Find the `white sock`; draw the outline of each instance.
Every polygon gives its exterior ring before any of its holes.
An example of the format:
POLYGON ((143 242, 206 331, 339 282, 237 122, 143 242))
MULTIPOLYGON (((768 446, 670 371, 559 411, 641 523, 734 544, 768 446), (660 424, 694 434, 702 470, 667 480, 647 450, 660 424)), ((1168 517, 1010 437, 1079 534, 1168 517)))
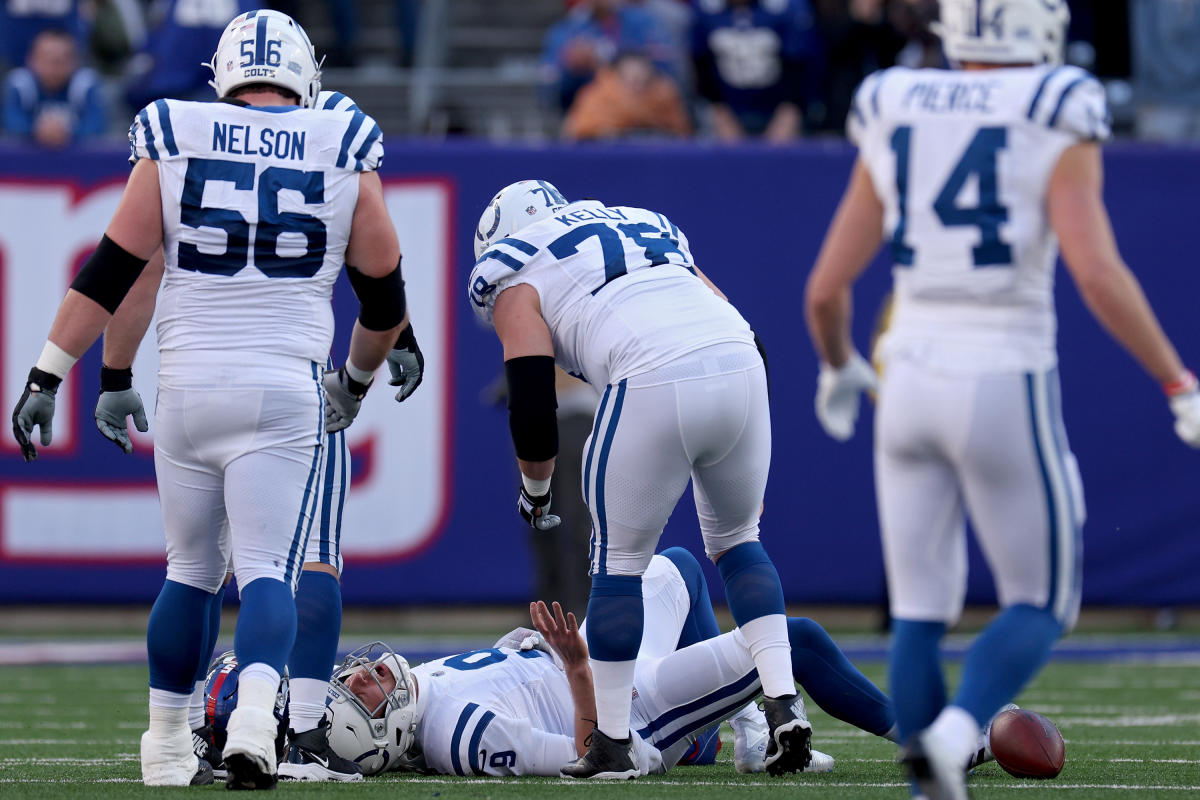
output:
POLYGON ((612 739, 623 740, 629 737, 629 723, 632 701, 632 689, 636 660, 618 662, 589 660, 593 675, 597 712, 597 728, 612 739))
POLYGON ((972 715, 960 707, 951 705, 944 708, 928 729, 928 734, 933 737, 959 762, 965 766, 977 748, 980 731, 980 727, 972 715))
POLYGON ((762 721, 764 718, 763 712, 757 707, 757 704, 752 701, 729 717, 728 721, 732 724, 736 721, 741 722, 753 723, 762 721))
POLYGON ((177 736, 186 736, 190 743, 191 738, 188 726, 188 711, 190 695, 170 692, 151 688, 150 692, 149 705, 149 731, 153 737, 166 739, 177 736))
POLYGON ((326 709, 325 701, 328 693, 329 682, 308 678, 294 678, 289 681, 289 728, 297 734, 316 728, 323 717, 326 709))
POLYGON ((194 730, 203 726, 205 721, 205 680, 196 681, 193 692, 190 698, 188 718, 189 727, 194 730))
POLYGON ((773 614, 757 618, 739 627, 760 675, 764 696, 775 698, 796 693, 795 683, 792 675, 791 650, 787 634, 787 617, 781 614, 773 614))
POLYGON ((280 682, 280 674, 266 663, 258 662, 241 667, 239 676, 237 708, 259 708, 268 710, 273 712, 280 682))

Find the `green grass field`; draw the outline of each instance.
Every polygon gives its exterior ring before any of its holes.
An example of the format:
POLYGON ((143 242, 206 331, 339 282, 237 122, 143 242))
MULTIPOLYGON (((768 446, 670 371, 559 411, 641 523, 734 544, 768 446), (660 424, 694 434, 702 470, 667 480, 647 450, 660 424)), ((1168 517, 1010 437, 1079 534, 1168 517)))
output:
MULTIPOLYGON (((1055 781, 1017 781, 992 763, 977 770, 970 782, 975 798, 1200 797, 1200 672, 1194 657, 1156 662, 1052 662, 1018 701, 1055 719, 1067 742, 1067 766, 1055 781)), ((181 790, 143 788, 139 779, 138 740, 146 724, 146 669, 142 665, 0 667, 0 797, 64 799, 177 795, 181 790)), ((732 732, 725 728, 725 745, 715 766, 678 768, 665 775, 622 784, 581 784, 548 779, 488 779, 382 776, 352 785, 280 784, 279 791, 289 797, 509 798, 527 800, 583 795, 589 798, 674 797, 701 800, 726 797, 732 788, 757 796, 832 798, 900 798, 908 796, 890 744, 832 719, 810 705, 815 747, 837 758, 833 774, 791 776, 784 779, 738 775, 732 767, 732 732)), ((860 664, 875 681, 882 681, 882 663, 860 664)), ((221 785, 190 790, 191 793, 225 791, 221 785)))

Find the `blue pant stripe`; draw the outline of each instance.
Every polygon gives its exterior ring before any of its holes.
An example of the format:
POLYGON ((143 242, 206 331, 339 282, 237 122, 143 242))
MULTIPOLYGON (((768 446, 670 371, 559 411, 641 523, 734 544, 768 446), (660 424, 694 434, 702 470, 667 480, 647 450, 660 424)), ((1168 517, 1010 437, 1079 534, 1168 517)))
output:
POLYGON ((283 580, 286 585, 293 588, 294 577, 298 575, 300 563, 303 559, 315 514, 317 498, 314 492, 315 483, 322 467, 324 451, 323 443, 324 431, 324 390, 321 378, 322 372, 318 363, 312 361, 312 376, 316 385, 319 399, 318 412, 318 438, 297 519, 283 580))
POLYGON ((1078 536, 1063 456, 1058 447, 1056 424, 1050 409, 1051 398, 1046 384, 1056 381, 1056 374, 1052 371, 1043 375, 1026 374, 1026 384, 1035 453, 1046 497, 1049 539, 1048 543, 1049 589, 1045 609, 1051 612, 1058 621, 1065 622, 1073 612, 1074 600, 1073 596, 1078 582, 1075 573, 1076 560, 1070 551, 1078 536))
POLYGON ((603 575, 607 573, 606 562, 608 543, 604 492, 605 474, 612 443, 621 412, 627 381, 622 379, 618 385, 612 413, 606 431, 598 462, 596 480, 596 513, 598 524, 599 551, 595 574, 603 575))
POLYGON ((757 694, 759 687, 757 670, 752 670, 739 679, 687 704, 675 707, 651 721, 637 732, 641 737, 650 741, 661 751, 692 731, 702 730, 715 720, 722 718, 722 712, 726 706, 732 705, 732 710, 739 708, 747 701, 746 694, 757 694), (721 708, 705 714, 702 721, 694 722, 660 739, 655 738, 655 735, 683 717, 703 711, 709 707, 730 699, 732 697, 737 699, 723 704, 721 708))
MULTIPOLYGON (((605 390, 597 410, 584 466, 583 475, 583 493, 585 502, 592 510, 596 507, 590 492, 591 486, 591 469, 594 455, 598 440, 601 425, 613 387, 609 385, 605 390)), ((596 532, 593 526, 589 544, 589 564, 594 565, 596 543, 596 532)))

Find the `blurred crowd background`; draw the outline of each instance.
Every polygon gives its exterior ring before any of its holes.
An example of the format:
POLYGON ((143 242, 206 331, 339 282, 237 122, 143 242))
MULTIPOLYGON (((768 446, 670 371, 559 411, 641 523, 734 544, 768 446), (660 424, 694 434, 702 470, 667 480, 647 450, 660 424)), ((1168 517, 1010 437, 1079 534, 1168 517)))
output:
MULTIPOLYGON (((292 15, 307 29, 324 61, 324 87, 348 93, 393 136, 447 137, 464 135, 506 141, 698 138, 723 142, 757 139, 774 143, 841 134, 853 89, 867 73, 893 65, 943 67, 946 61, 928 23, 937 16, 937 0, 0 0, 0 71, 4 72, 2 134, 6 140, 50 148, 120 140, 136 110, 157 98, 209 99, 207 62, 224 25, 237 14, 265 4, 292 15)), ((1118 135, 1152 140, 1200 140, 1200 0, 1072 0, 1067 62, 1089 69, 1104 81, 1118 135)))

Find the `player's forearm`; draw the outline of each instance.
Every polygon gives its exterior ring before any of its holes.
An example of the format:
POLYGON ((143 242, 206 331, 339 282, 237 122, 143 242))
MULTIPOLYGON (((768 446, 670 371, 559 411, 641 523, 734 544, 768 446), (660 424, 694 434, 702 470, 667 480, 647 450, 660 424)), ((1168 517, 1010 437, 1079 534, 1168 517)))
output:
POLYGON ((592 674, 587 661, 568 667, 566 672, 575 710, 575 744, 577 755, 582 756, 588 751, 587 743, 596 724, 597 715, 592 674))
POLYGON ((555 468, 556 458, 542 461, 531 461, 518 459, 518 463, 520 471, 523 475, 533 480, 541 481, 550 479, 555 468))
POLYGON ((1124 264, 1118 264, 1094 278, 1077 282, 1079 289, 1087 306, 1102 325, 1161 385, 1178 379, 1185 369, 1175 349, 1162 330, 1154 313, 1146 299, 1139 283, 1124 264))
POLYGON ((47 339, 75 358, 81 357, 100 335, 111 318, 109 312, 99 304, 74 289, 70 289, 59 308, 47 339))
POLYGON ((816 298, 810 297, 805 307, 807 325, 819 357, 823 361, 835 367, 840 367, 849 359, 854 349, 849 334, 851 314, 851 297, 849 288, 844 288, 830 295, 816 298))
POLYGON ((149 262, 104 329, 103 355, 102 361, 105 366, 116 369, 130 368, 154 314, 157 293, 163 273, 163 257, 161 249, 149 262))
POLYGON ((366 328, 356 320, 350 342, 348 361, 360 370, 374 372, 382 365, 406 322, 386 330, 377 331, 366 328))

